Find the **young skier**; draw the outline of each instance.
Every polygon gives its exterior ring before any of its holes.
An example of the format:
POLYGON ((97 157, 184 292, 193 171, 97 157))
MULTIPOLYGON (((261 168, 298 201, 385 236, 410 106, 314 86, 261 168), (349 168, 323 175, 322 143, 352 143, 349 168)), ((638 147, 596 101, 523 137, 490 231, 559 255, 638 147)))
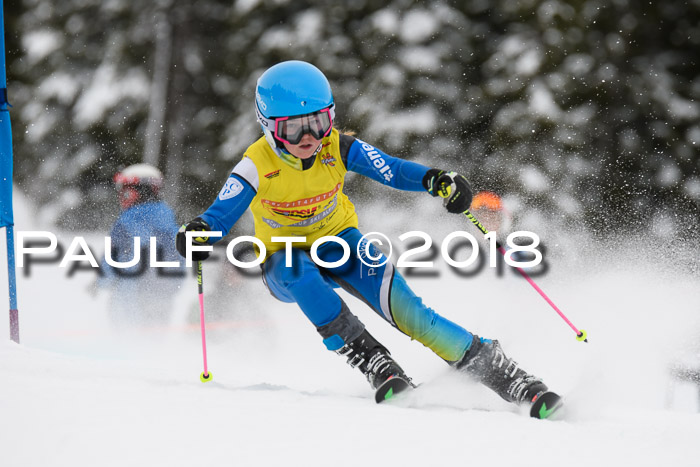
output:
POLYGON ((510 223, 510 216, 503 206, 503 202, 500 196, 493 192, 489 191, 480 191, 474 195, 470 208, 470 211, 488 231, 496 231, 507 230, 510 223))
POLYGON ((103 258, 101 266, 102 275, 95 283, 96 288, 107 288, 111 289, 110 316, 115 325, 154 324, 166 324, 172 314, 172 298, 181 285, 185 272, 184 267, 148 268, 150 244, 150 238, 155 237, 157 241, 157 259, 162 262, 178 260, 179 256, 173 247, 171 239, 178 229, 174 213, 168 204, 161 199, 160 190, 163 184, 163 175, 157 168, 147 164, 140 163, 132 165, 117 173, 114 178, 121 209, 121 213, 110 231, 111 245, 110 257, 113 261, 124 263, 134 259, 134 238, 140 238, 141 255, 139 263, 129 268, 113 268, 103 258))
MULTIPOLYGON (((533 404, 545 393, 551 407, 554 395, 541 380, 527 373, 505 355, 498 341, 479 337, 439 315, 414 294, 401 275, 373 244, 362 239, 354 206, 343 192, 345 173, 353 171, 400 190, 426 191, 433 196, 442 195, 448 213, 462 213, 470 207, 472 193, 466 179, 457 173, 435 169, 390 156, 369 144, 352 136, 341 134, 333 127, 335 108, 330 84, 322 72, 310 63, 289 60, 268 68, 257 81, 254 110, 265 134, 250 146, 233 170, 215 201, 204 213, 182 226, 176 237, 177 250, 185 257, 187 246, 186 231, 220 231, 226 234, 249 206, 254 216, 255 236, 265 245, 266 255, 262 268, 264 281, 272 295, 283 302, 296 302, 321 335, 326 348, 347 358, 347 362, 361 371, 375 390, 377 401, 408 387, 411 382, 386 348, 374 338, 333 289, 340 287, 362 300, 394 327, 429 348, 455 369, 470 374, 508 401, 518 404, 533 404), (348 243, 351 255, 341 266, 330 268, 318 266, 310 256, 310 248, 318 238, 334 235, 348 243), (272 237, 298 237, 291 247, 291 267, 286 267, 286 246, 272 237)), ((336 241, 327 241, 317 248, 317 258, 326 263, 336 262, 344 256, 343 248, 336 241)), ((193 244, 213 243, 218 239, 203 234, 192 239, 193 244)), ((205 260, 210 253, 204 251, 192 251, 192 260, 205 260)))
MULTIPOLYGON (((505 207, 502 198, 497 194, 493 192, 484 190, 479 192, 474 195, 469 210, 489 232, 496 232, 500 234, 499 237, 506 250, 510 250, 510 246, 505 243, 506 234, 512 227, 512 219, 511 214, 505 207)), ((535 259, 534 254, 523 251, 515 251, 511 253, 511 259, 521 263, 526 263, 535 259)), ((538 266, 530 267, 521 267, 527 270, 528 274, 532 277, 546 273, 548 267, 543 260, 538 266)), ((540 242, 537 248, 544 254, 545 249, 544 245, 540 242)), ((517 271, 513 270, 514 274, 518 275, 517 271)))

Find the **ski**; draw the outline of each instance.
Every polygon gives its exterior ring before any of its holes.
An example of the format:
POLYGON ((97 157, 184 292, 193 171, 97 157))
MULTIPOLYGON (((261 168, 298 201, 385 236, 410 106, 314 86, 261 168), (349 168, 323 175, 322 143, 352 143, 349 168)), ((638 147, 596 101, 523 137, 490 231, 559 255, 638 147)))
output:
MULTIPOLYGON (((529 413, 530 417, 538 419, 548 419, 558 413, 563 404, 563 399, 557 394, 549 390, 538 395, 531 403, 529 413)), ((381 403, 393 398, 396 395, 409 389, 413 390, 420 386, 412 383, 413 382, 400 376, 392 376, 375 390, 375 399, 376 403, 381 403)), ((432 404, 428 407, 418 404, 417 408, 441 407, 446 408, 456 408, 446 405, 439 405, 432 404)))
POLYGON ((415 387, 409 379, 406 379, 401 376, 391 376, 375 390, 375 399, 376 403, 380 403, 391 398, 395 395, 408 389, 411 389, 415 387))
POLYGON ((562 398, 558 395, 556 393, 548 391, 538 395, 532 403, 530 411, 530 416, 534 418, 543 419, 547 419, 557 412, 562 407, 562 398))

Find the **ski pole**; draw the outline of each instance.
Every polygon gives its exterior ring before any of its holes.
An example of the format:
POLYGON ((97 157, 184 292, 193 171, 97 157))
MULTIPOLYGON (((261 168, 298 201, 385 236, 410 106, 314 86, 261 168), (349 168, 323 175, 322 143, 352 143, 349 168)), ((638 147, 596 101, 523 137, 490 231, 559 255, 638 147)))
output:
MULTIPOLYGON (((576 334, 576 339, 587 343, 587 333, 583 330, 579 330, 573 324, 534 281, 522 268, 515 266, 518 271, 540 295, 559 315, 572 329, 576 334)), ((469 210, 464 211, 464 213, 469 220, 486 236, 489 232, 476 218, 469 210)), ((504 247, 496 240, 496 247, 505 258, 506 252, 504 247)))
POLYGON ((208 371, 207 364, 206 338, 205 331, 204 303, 203 298, 202 261, 197 261, 197 276, 199 299, 202 346, 203 358, 203 371, 200 376, 200 380, 204 383, 212 380, 212 374, 208 371))

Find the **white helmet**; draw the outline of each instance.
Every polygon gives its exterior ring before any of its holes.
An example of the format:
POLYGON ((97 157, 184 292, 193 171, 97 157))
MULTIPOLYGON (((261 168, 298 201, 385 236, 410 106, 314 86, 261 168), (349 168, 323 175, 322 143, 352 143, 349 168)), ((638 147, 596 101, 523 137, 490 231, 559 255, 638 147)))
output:
POLYGON ((124 210, 138 203, 155 200, 159 199, 159 191, 163 184, 164 179, 162 173, 156 167, 143 163, 132 165, 117 173, 114 177, 114 181, 118 190, 120 203, 124 210))

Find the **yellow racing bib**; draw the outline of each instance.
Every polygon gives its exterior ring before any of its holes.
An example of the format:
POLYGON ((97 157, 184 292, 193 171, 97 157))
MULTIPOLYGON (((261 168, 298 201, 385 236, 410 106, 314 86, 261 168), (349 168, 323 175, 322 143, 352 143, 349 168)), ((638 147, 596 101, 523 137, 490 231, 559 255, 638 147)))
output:
POLYGON ((262 137, 247 149, 244 157, 248 157, 257 169, 259 184, 257 193, 250 205, 254 218, 255 234, 265 245, 268 256, 284 247, 284 243, 271 241, 271 237, 306 237, 304 242, 294 243, 294 247, 309 249, 319 237, 336 235, 346 228, 359 226, 354 206, 343 191, 346 168, 341 160, 338 131, 334 128, 330 135, 322 140, 322 148, 318 153, 311 168, 303 170, 291 166, 279 157, 262 137))

